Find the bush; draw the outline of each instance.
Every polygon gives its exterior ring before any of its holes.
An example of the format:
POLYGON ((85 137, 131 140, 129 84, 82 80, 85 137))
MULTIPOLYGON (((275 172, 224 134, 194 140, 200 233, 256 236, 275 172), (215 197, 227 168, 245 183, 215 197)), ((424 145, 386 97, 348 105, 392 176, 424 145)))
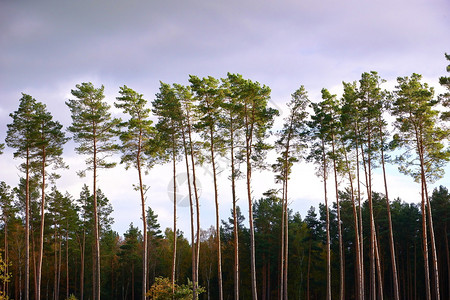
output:
MULTIPOLYGON (((172 282, 167 278, 159 277, 156 278, 154 283, 147 294, 148 298, 154 300, 165 300, 178 299, 183 300, 192 299, 193 293, 193 286, 192 282, 188 280, 188 285, 179 285, 175 284, 175 290, 172 296, 172 282)), ((206 290, 199 286, 197 290, 198 296, 206 290)))

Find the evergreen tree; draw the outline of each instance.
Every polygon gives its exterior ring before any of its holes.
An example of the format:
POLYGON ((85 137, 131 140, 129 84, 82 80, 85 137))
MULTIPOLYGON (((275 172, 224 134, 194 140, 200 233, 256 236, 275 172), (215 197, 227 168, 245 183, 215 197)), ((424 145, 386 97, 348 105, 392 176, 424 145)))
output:
POLYGON ((77 98, 66 102, 66 105, 70 108, 72 116, 72 125, 68 128, 73 134, 74 141, 80 144, 75 150, 80 154, 84 154, 89 156, 86 160, 87 168, 79 174, 84 175, 86 170, 93 170, 93 193, 94 207, 93 205, 94 219, 95 253, 95 274, 93 274, 94 295, 94 299, 100 299, 101 295, 100 264, 100 248, 98 226, 97 183, 97 172, 99 168, 112 168, 116 163, 108 162, 107 158, 115 151, 117 147, 112 141, 114 137, 114 127, 118 124, 118 120, 112 119, 109 111, 110 107, 104 100, 104 85, 96 89, 92 83, 83 83, 76 85, 76 89, 71 91, 72 95, 77 98))
MULTIPOLYGON (((46 106, 39 102, 36 105, 36 114, 33 121, 33 125, 36 129, 36 152, 33 154, 37 169, 41 174, 41 215, 40 228, 39 253, 37 269, 36 298, 40 300, 41 294, 41 275, 43 255, 45 218, 44 219, 45 199, 45 192, 46 184, 47 168, 51 166, 53 169, 65 167, 62 158, 63 146, 68 140, 62 130, 62 125, 57 121, 53 121, 52 115, 46 110, 46 106)), ((59 176, 56 174, 50 174, 52 179, 59 176)))
POLYGON ((172 249, 173 253, 172 260, 172 269, 171 278, 174 291, 176 277, 177 239, 176 219, 177 219, 176 209, 177 207, 176 162, 179 158, 180 153, 179 149, 180 143, 180 127, 183 115, 180 102, 171 86, 165 83, 161 82, 160 91, 156 96, 156 99, 152 102, 153 106, 153 113, 159 118, 156 127, 161 136, 160 143, 164 150, 166 155, 171 158, 172 162, 173 176, 173 209, 174 214, 173 245, 172 249))
POLYGON ((239 83, 239 96, 242 107, 239 115, 244 121, 245 142, 244 151, 244 159, 246 166, 246 175, 247 197, 249 209, 250 241, 250 255, 252 298, 255 300, 257 299, 257 289, 255 255, 255 239, 253 221, 253 202, 251 192, 251 186, 252 170, 256 168, 260 168, 264 167, 264 158, 270 146, 264 142, 269 135, 269 131, 273 124, 274 117, 279 114, 277 110, 268 107, 268 102, 270 95, 270 88, 257 82, 253 82, 250 80, 245 80, 239 75, 234 75, 239 83))
POLYGON ((289 299, 287 294, 288 278, 287 279, 288 271, 288 218, 287 214, 288 208, 288 180, 294 163, 299 161, 303 153, 303 149, 306 148, 307 125, 306 121, 308 114, 306 110, 309 104, 309 100, 304 86, 301 86, 298 90, 293 93, 291 100, 288 104, 289 110, 289 115, 285 118, 285 122, 282 129, 278 132, 278 140, 275 142, 276 148, 280 155, 277 159, 277 163, 273 167, 276 173, 276 177, 277 181, 282 183, 283 187, 282 192, 282 213, 281 256, 280 299, 289 299))
POLYGON ((435 108, 437 101, 433 99, 434 90, 425 83, 421 83, 421 75, 415 73, 410 77, 399 77, 395 93, 395 99, 392 112, 396 118, 395 124, 396 132, 393 143, 394 146, 401 146, 406 150, 396 158, 400 172, 410 175, 417 181, 421 183, 421 195, 423 247, 424 258, 426 293, 426 299, 431 299, 431 292, 429 272, 428 255, 427 220, 432 254, 432 266, 434 287, 433 291, 436 298, 440 300, 438 265, 431 207, 428 195, 428 184, 443 176, 443 167, 450 158, 450 151, 444 150, 443 139, 448 135, 448 131, 438 125, 438 112, 435 108))
POLYGON ((36 101, 31 95, 23 94, 20 100, 18 110, 10 114, 10 116, 13 120, 11 124, 8 124, 8 128, 6 140, 7 147, 15 148, 14 157, 25 158, 25 162, 21 165, 25 175, 25 257, 25 300, 28 300, 30 296, 30 290, 29 286, 30 282, 30 223, 29 210, 30 200, 29 193, 30 171, 32 154, 36 146, 36 129, 33 122, 35 117, 36 101))
POLYGON ((223 95, 219 89, 219 81, 211 76, 206 78, 200 78, 191 75, 189 80, 191 84, 191 88, 198 103, 197 107, 200 117, 196 127, 203 139, 203 143, 205 148, 209 153, 205 155, 211 164, 212 168, 214 191, 214 195, 216 211, 216 227, 218 270, 219 299, 223 300, 222 275, 222 262, 221 249, 220 228, 219 205, 217 179, 217 174, 216 159, 217 153, 223 152, 223 140, 219 128, 223 95))
POLYGON ((147 281, 147 249, 148 245, 147 236, 147 221, 145 209, 146 206, 145 201, 146 199, 145 194, 148 189, 143 183, 142 176, 142 168, 150 169, 156 161, 157 157, 157 150, 156 131, 152 124, 153 122, 149 119, 151 110, 146 107, 147 102, 142 95, 124 85, 120 90, 121 97, 117 97, 118 102, 114 104, 118 108, 122 109, 125 114, 129 115, 129 119, 119 124, 122 129, 120 135, 120 139, 122 143, 120 148, 123 153, 121 163, 125 163, 128 169, 132 164, 137 170, 139 183, 137 187, 140 193, 141 201, 143 228, 143 253, 142 258, 143 268, 143 274, 142 299, 145 300, 147 289, 146 285, 147 281))

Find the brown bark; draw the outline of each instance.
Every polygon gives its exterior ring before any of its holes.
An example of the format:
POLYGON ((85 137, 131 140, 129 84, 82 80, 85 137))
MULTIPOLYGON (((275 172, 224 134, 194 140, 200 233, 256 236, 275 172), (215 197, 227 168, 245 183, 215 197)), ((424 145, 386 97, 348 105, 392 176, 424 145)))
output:
MULTIPOLYGON (((253 220, 253 212, 251 192, 251 177, 252 173, 251 158, 252 151, 253 125, 248 118, 248 109, 247 105, 244 106, 245 114, 246 140, 246 162, 247 168, 246 172, 247 176, 246 180, 247 188, 247 195, 249 210, 250 243, 251 274, 251 278, 252 300, 258 300, 257 291, 256 271, 255 256, 255 240, 253 220)), ((255 113, 253 109, 252 115, 255 113)))
POLYGON ((391 215, 390 204, 388 193, 387 180, 386 175, 385 164, 384 153, 383 132, 381 126, 381 121, 379 118, 379 130, 381 141, 381 158, 383 175, 385 192, 388 222, 389 230, 389 242, 391 258, 392 272, 393 279, 394 297, 395 300, 399 300, 400 298, 398 278, 396 258, 394 241, 392 221, 391 215))
POLYGON ((324 194, 326 214, 326 259, 327 271, 326 275, 327 279, 327 284, 326 299, 331 300, 331 260, 330 237, 330 219, 328 206, 327 187, 327 180, 326 182, 327 177, 326 158, 324 141, 322 138, 322 149, 323 171, 324 194))
POLYGON ((231 177, 233 209, 233 222, 234 226, 233 230, 234 236, 234 280, 234 299, 237 300, 239 299, 239 250, 238 246, 239 244, 239 237, 238 239, 239 232, 237 216, 236 205, 236 178, 234 156, 234 136, 233 119, 231 115, 230 120, 230 127, 231 159, 231 177))
MULTIPOLYGON (((93 190, 94 212, 94 246, 95 260, 93 278, 93 289, 94 295, 93 299, 97 299, 100 300, 101 294, 100 296, 101 291, 100 288, 101 284, 100 275, 100 254, 99 231, 98 209, 97 198, 97 144, 96 138, 94 138, 93 150, 93 190)), ((93 128, 93 133, 94 137, 96 136, 96 129, 94 123, 93 128)))
POLYGON ((139 181, 140 194, 141 198, 142 219, 143 223, 143 267, 142 290, 142 300, 146 300, 147 282, 147 263, 148 259, 147 254, 148 243, 147 238, 148 238, 147 233, 147 223, 145 207, 145 199, 143 183, 142 179, 141 164, 141 160, 140 162, 141 157, 142 137, 142 129, 139 133, 138 147, 137 158, 136 156, 139 181))
POLYGON ((30 230, 29 209, 30 200, 29 185, 29 168, 30 150, 27 146, 26 153, 26 187, 25 210, 25 252, 26 250, 25 257, 25 300, 29 300, 30 290, 29 286, 30 278, 30 235, 29 228, 30 230))
POLYGON ((343 300, 345 299, 345 272, 343 247, 342 228, 341 220, 340 207, 338 191, 338 181, 337 172, 335 147, 334 134, 332 137, 332 146, 333 160, 333 164, 335 184, 335 190, 337 209, 338 234, 339 244, 340 269, 340 299, 343 300))
MULTIPOLYGON (((192 268, 192 281, 193 283, 197 281, 195 272, 196 260, 195 242, 194 221, 194 211, 192 195, 191 183, 189 166, 188 153, 184 127, 182 129, 182 133, 184 150, 186 170, 188 188, 189 202, 190 211, 191 227, 191 236, 192 254, 191 258, 192 268)), ((193 300, 197 299, 197 288, 195 284, 193 284, 193 300)))
POLYGON ((46 156, 46 151, 45 147, 42 147, 42 181, 41 192, 42 196, 41 201, 41 218, 40 231, 39 250, 38 263, 36 273, 37 271, 36 282, 36 299, 41 299, 40 294, 41 296, 41 283, 42 271, 43 249, 44 230, 45 214, 44 210, 45 208, 45 190, 46 178, 45 174, 46 156))
POLYGON ((213 172, 214 194, 215 200, 216 227, 217 250, 218 270, 218 277, 219 299, 221 300, 223 299, 222 276, 221 248, 220 227, 219 207, 218 196, 217 178, 216 171, 214 151, 214 140, 213 136, 214 132, 214 129, 211 125, 210 130, 210 146, 211 144, 210 150, 213 172))
POLYGON ((176 277, 175 279, 176 269, 176 260, 177 242, 176 213, 177 209, 176 184, 176 162, 175 143, 174 136, 172 142, 173 143, 172 147, 173 153, 173 182, 174 180, 173 187, 173 199, 174 203, 173 210, 174 208, 173 231, 173 248, 172 269, 171 279, 172 281, 172 294, 174 294, 175 290, 175 285, 176 277))

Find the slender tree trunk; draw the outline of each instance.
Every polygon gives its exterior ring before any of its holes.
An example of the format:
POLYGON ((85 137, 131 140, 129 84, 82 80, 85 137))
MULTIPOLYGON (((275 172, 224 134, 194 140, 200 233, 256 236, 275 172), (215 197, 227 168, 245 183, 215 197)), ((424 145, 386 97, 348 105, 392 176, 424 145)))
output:
MULTIPOLYGON (((348 173, 349 180, 351 192, 351 198, 353 214, 353 218, 355 230, 355 256, 356 268, 355 266, 356 274, 356 297, 359 299, 363 299, 363 294, 362 289, 363 289, 361 277, 362 277, 361 267, 362 261, 361 263, 360 244, 359 228, 358 221, 358 215, 356 206, 355 201, 354 192, 353 177, 351 173, 350 164, 348 160, 347 152, 343 146, 346 166, 348 173)), ((356 168, 359 168, 358 164, 356 168)))
POLYGON ((147 238, 148 238, 147 233, 147 223, 145 207, 145 199, 144 188, 142 179, 141 164, 141 153, 142 135, 142 131, 140 131, 139 135, 137 159, 137 165, 139 181, 139 185, 141 200, 142 215, 143 229, 143 263, 142 261, 143 266, 142 289, 142 295, 141 293, 142 300, 146 300, 147 282, 147 263, 148 259, 147 254, 148 245, 147 238))
POLYGON ((341 220, 340 207, 338 189, 338 185, 337 168, 336 164, 334 134, 332 137, 332 146, 333 160, 333 164, 335 184, 335 189, 337 209, 338 227, 339 250, 340 264, 340 299, 343 300, 345 299, 345 272, 344 259, 343 246, 342 229, 341 220))
POLYGON ((423 250, 424 261, 425 283, 425 290, 426 298, 427 300, 431 300, 430 278, 429 263, 428 250, 427 235, 426 218, 425 195, 424 183, 422 179, 421 185, 421 189, 422 191, 421 196, 422 200, 421 200, 422 222, 422 228, 423 250))
POLYGON ((391 257, 391 261, 393 276, 394 298, 396 300, 400 300, 400 296, 398 279, 397 268, 394 240, 392 221, 391 215, 390 204, 388 193, 387 180, 386 175, 385 164, 384 153, 383 132, 381 126, 381 120, 379 120, 379 128, 381 143, 381 158, 383 175, 385 192, 388 222, 389 230, 389 240, 391 257))
POLYGON ((246 164, 247 168, 246 172, 247 176, 246 180, 247 188, 247 195, 249 210, 250 241, 251 277, 252 299, 257 300, 258 299, 257 292, 256 269, 255 259, 255 240, 253 220, 253 212, 251 192, 251 177, 252 173, 251 160, 252 149, 253 125, 249 123, 248 116, 248 109, 247 105, 244 106, 245 114, 246 140, 246 164))
POLYGON ((173 162, 173 182, 174 180, 173 189, 173 196, 174 204, 173 208, 174 212, 173 227, 173 247, 172 268, 172 272, 171 276, 172 282, 172 294, 176 293, 175 292, 175 283, 176 277, 175 279, 176 267, 176 262, 177 240, 177 233, 176 222, 177 224, 176 215, 177 206, 176 187, 177 184, 176 179, 176 160, 175 145, 174 136, 172 141, 173 143, 173 158, 172 156, 173 162))
MULTIPOLYGON (((182 133, 185 158, 186 171, 187 177, 188 188, 189 200, 190 213, 191 227, 191 236, 192 254, 191 258, 192 268, 192 282, 196 282, 195 274, 196 258, 195 243, 194 220, 194 211, 192 195, 191 183, 189 165, 187 145, 186 140, 184 128, 183 127, 182 133)), ((193 300, 197 299, 197 290, 195 284, 193 284, 193 300)))
POLYGON ((68 223, 66 220, 66 299, 69 298, 69 247, 68 230, 68 223))
POLYGON ((61 281, 61 274, 62 256, 62 241, 61 234, 59 234, 59 243, 58 245, 59 249, 58 266, 58 272, 57 289, 57 299, 59 300, 61 281))
POLYGON ((423 146, 422 142, 420 146, 421 150, 421 170, 424 189, 424 194, 426 202, 428 220, 430 239, 432 256, 432 260, 435 286, 434 286, 436 298, 438 300, 440 300, 439 273, 437 254, 435 238, 434 231, 432 214, 431 207, 431 203, 428 196, 427 184, 424 165, 424 153, 423 146))
MULTIPOLYGON (((97 198, 97 149, 96 140, 94 137, 93 156, 93 189, 94 211, 94 229, 95 251, 95 265, 93 277, 93 289, 95 293, 93 298, 100 300, 101 296, 100 294, 101 292, 100 285, 101 287, 100 274, 100 254, 99 231, 98 209, 97 198)), ((93 135, 96 136, 96 131, 94 125, 93 135)))
POLYGON ((284 199, 285 193, 286 183, 284 180, 284 175, 283 173, 282 192, 282 206, 281 227, 281 239, 280 260, 280 294, 279 298, 283 300, 284 300, 285 296, 284 291, 284 275, 285 253, 284 249, 285 245, 285 203, 284 199))
POLYGON ((236 176, 234 150, 234 136, 233 119, 231 115, 230 120, 230 126, 231 158, 231 181, 232 189, 233 219, 234 229, 233 227, 234 235, 234 299, 239 300, 239 247, 238 249, 239 244, 239 240, 238 236, 239 232, 237 216, 236 205, 236 185, 235 187, 236 181, 236 176))
POLYGON ((132 281, 132 299, 134 300, 135 298, 135 280, 134 275, 135 277, 134 270, 134 263, 132 263, 132 273, 131 271, 132 275, 131 273, 132 277, 131 275, 132 279, 131 277, 132 281))
POLYGON ((29 209, 30 200, 29 185, 30 180, 29 175, 29 169, 30 151, 27 146, 26 153, 26 186, 25 209, 25 252, 26 250, 25 259, 25 300, 29 300, 30 292, 30 284, 29 286, 30 278, 30 235, 29 228, 30 230, 29 209))
POLYGON ((45 211, 44 213, 45 205, 45 187, 46 183, 45 179, 46 179, 45 173, 46 159, 46 150, 44 146, 42 149, 42 183, 41 192, 42 196, 41 201, 41 213, 40 236, 39 253, 38 260, 37 271, 36 282, 37 280, 36 289, 36 299, 41 299, 40 294, 41 296, 41 288, 42 266, 43 255, 44 233, 45 211))
POLYGON ((384 296, 383 286, 382 282, 383 283, 382 275, 381 262, 380 254, 378 245, 378 243, 379 245, 376 232, 374 243, 375 241, 375 254, 376 264, 378 283, 378 297, 377 299, 383 300, 384 296))
POLYGON ((57 300, 57 287, 58 269, 58 260, 57 249, 58 251, 57 244, 57 234, 56 221, 54 224, 55 228, 54 229, 54 300, 57 300))
POLYGON ((447 277, 448 283, 447 287, 448 299, 450 299, 450 258, 449 243, 447 229, 447 222, 444 229, 444 237, 446 254, 447 266, 447 277))
POLYGON ((330 238, 330 219, 328 206, 327 187, 327 173, 325 147, 324 141, 322 138, 322 149, 323 171, 324 193, 326 216, 326 256, 327 274, 326 272, 327 280, 327 288, 326 295, 327 293, 326 299, 331 300, 331 254, 330 243, 331 245, 330 238))
MULTIPOLYGON (((3 209, 4 219, 4 261, 6 262, 5 267, 5 274, 9 274, 9 265, 8 246, 8 220, 7 216, 8 212, 4 210, 3 209)), ((7 296, 9 295, 9 289, 8 291, 9 283, 10 282, 5 282, 3 286, 3 294, 7 296)))
POLYGON ((358 245, 360 250, 360 289, 361 293, 359 298, 365 300, 365 284, 364 261, 364 252, 363 221, 362 216, 361 193, 361 189, 360 185, 361 183, 360 174, 359 151, 359 127, 356 123, 355 130, 355 138, 356 160, 357 182, 357 188, 359 215, 359 230, 360 236, 358 245))
POLYGON ((83 216, 83 236, 81 254, 81 258, 80 277, 80 300, 83 300, 84 298, 84 277, 85 257, 85 242, 86 238, 85 225, 85 220, 83 216))
MULTIPOLYGON (((200 208, 198 192, 196 180, 195 163, 194 158, 194 154, 193 143, 191 133, 191 128, 189 110, 187 110, 187 120, 188 118, 187 124, 189 143, 191 162, 192 173, 193 179, 193 183, 195 200, 196 216, 196 238, 195 251, 194 248, 194 243, 192 246, 195 253, 195 266, 193 266, 195 271, 195 275, 193 279, 193 285, 196 291, 198 288, 198 279, 199 277, 198 272, 199 268, 200 246, 200 208)), ((199 296, 195 294, 196 300, 199 296)))
POLYGON ((217 243, 218 277, 219 299, 223 300, 222 276, 221 242, 220 233, 220 228, 219 205, 218 194, 217 179, 215 162, 214 149, 214 140, 213 136, 214 132, 214 129, 211 125, 210 130, 210 146, 211 144, 210 151, 213 171, 214 193, 215 200, 216 216, 216 233, 217 243))
POLYGON ((289 228, 288 207, 288 175, 286 171, 285 178, 285 197, 284 195, 285 201, 284 199, 285 204, 284 206, 285 212, 284 210, 285 227, 284 232, 285 230, 285 238, 284 243, 285 241, 284 252, 284 257, 285 261, 283 273, 284 279, 284 299, 287 300, 288 298, 288 261, 289 255, 288 257, 289 235, 289 228))
POLYGON ((306 292, 306 299, 309 300, 310 300, 310 274, 311 264, 312 246, 312 235, 311 235, 309 243, 308 259, 307 274, 306 292))

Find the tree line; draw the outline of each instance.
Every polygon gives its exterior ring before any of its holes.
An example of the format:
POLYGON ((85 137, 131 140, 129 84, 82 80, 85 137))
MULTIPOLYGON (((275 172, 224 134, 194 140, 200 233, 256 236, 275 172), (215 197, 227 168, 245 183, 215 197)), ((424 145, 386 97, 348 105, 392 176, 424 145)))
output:
POLYGON ((311 101, 303 85, 293 93, 281 128, 275 132, 275 143, 268 142, 278 111, 269 106, 270 88, 236 74, 229 74, 223 78, 189 76, 189 85, 160 83, 160 88, 150 106, 144 96, 126 86, 121 87, 114 105, 123 112, 124 118, 113 118, 102 87, 96 87, 91 83, 80 83, 71 91, 72 97, 66 103, 71 112, 72 124, 65 131, 42 103, 24 93, 8 127, 5 145, 16 150, 13 157, 21 159, 20 169, 24 175, 18 186, 11 189, 5 182, 1 182, 1 204, 3 219, 4 263, 2 294, 16 299, 67 298, 72 294, 81 299, 137 299, 164 299, 164 292, 171 298, 290 299, 296 297, 311 299, 445 299, 449 294, 450 267, 447 225, 450 200, 445 186, 434 190, 430 199, 429 184, 444 176, 444 167, 450 158, 448 125, 450 96, 450 78, 442 76, 440 82, 448 91, 436 97, 432 88, 417 74, 398 78, 395 91, 382 90, 383 79, 374 71, 362 74, 359 81, 343 83, 343 94, 340 98, 323 88, 321 101, 311 101), (98 170, 116 166, 111 156, 120 152, 121 163, 136 170, 136 189, 140 195, 142 232, 132 224, 122 238, 111 229, 111 207, 105 195, 97 186, 98 170), (313 162, 323 183, 324 204, 319 207, 319 219, 313 207, 303 219, 289 209, 288 185, 293 166, 300 161, 313 162), (142 176, 156 165, 171 163, 173 178, 173 226, 162 235, 155 215, 146 202, 148 189, 142 176), (58 168, 67 168, 63 160, 63 148, 69 139, 66 133, 75 141, 77 153, 85 155, 86 168, 77 172, 81 176, 91 175, 92 187, 84 186, 78 199, 58 191, 56 184, 58 168), (200 208, 201 202, 195 169, 200 165, 211 167, 215 206, 215 226, 206 231, 201 228, 200 208), (399 171, 412 177, 420 186, 420 205, 406 204, 399 199, 390 200, 387 164, 397 165, 399 171), (191 231, 189 242, 177 228, 177 172, 185 168, 187 176, 191 231), (252 193, 252 173, 262 169, 271 169, 279 189, 268 190, 258 201, 252 193), (220 157, 227 159, 232 200, 219 198, 217 161, 220 157), (238 194, 236 182, 245 179, 245 196, 249 209, 245 218, 237 205, 238 194), (232 201, 231 218, 221 223, 219 201, 232 201), (374 168, 382 168, 383 193, 373 192, 374 168), (277 160, 269 164, 267 153, 276 150, 277 160), (329 180, 334 181, 334 192, 327 191, 329 180), (329 194, 335 199, 330 207, 329 194), (249 228, 242 225, 247 217, 249 228), (222 265, 225 260, 234 263, 222 265))

